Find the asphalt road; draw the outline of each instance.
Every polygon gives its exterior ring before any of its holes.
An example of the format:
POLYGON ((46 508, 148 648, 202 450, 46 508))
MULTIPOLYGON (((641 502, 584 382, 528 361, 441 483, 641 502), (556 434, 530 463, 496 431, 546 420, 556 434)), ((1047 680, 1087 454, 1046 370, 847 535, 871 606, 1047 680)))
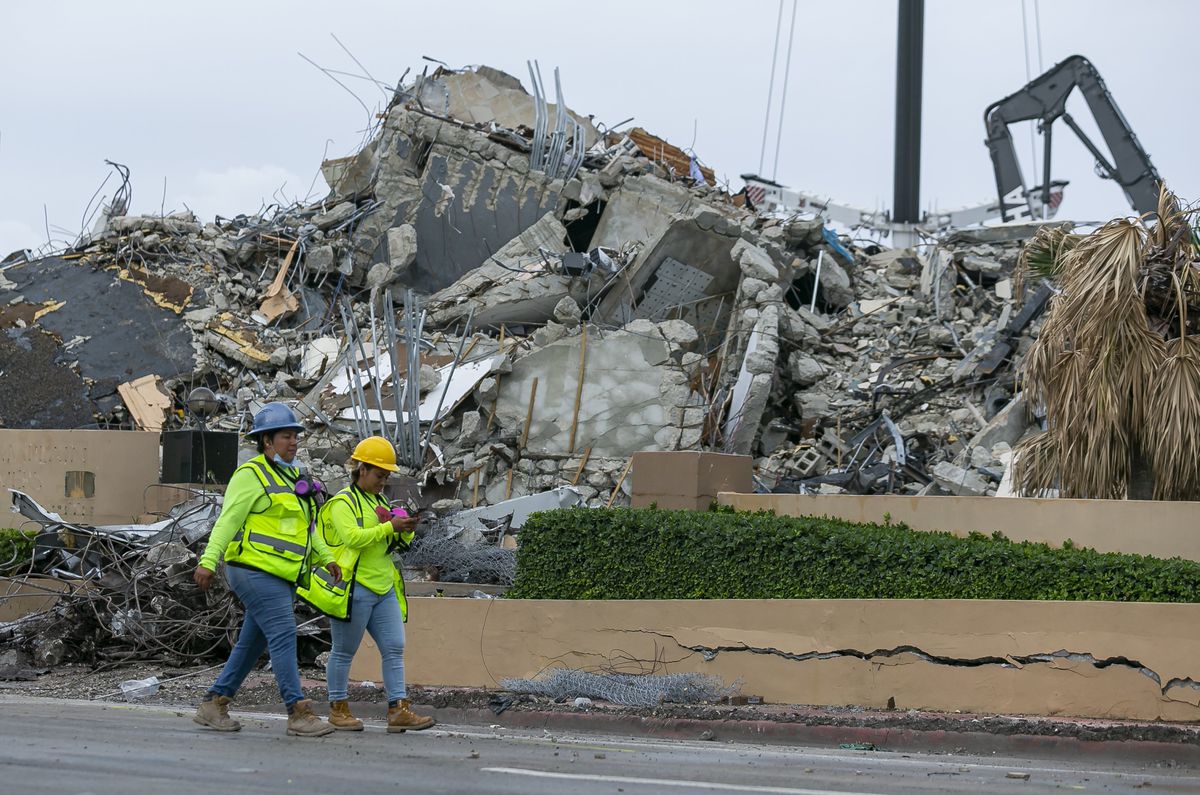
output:
POLYGON ((1200 792, 1200 775, 1187 771, 1120 764, 944 756, 703 742, 652 741, 605 736, 554 736, 482 726, 444 726, 419 733, 388 735, 377 722, 362 733, 339 733, 316 739, 286 737, 282 717, 235 712, 244 725, 242 732, 222 735, 193 724, 190 711, 165 707, 0 697, 0 792, 129 794, 134 793, 250 793, 290 791, 313 793, 497 793, 536 795, 543 793, 778 793, 782 795, 820 795, 826 793, 1035 793, 1069 791, 1161 793, 1200 792))

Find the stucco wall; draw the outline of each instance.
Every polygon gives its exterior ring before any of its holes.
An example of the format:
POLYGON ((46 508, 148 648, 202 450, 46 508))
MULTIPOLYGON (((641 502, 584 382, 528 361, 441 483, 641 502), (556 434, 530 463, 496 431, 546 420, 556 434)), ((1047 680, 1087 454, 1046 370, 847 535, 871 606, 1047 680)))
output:
MULTIPOLYGON (((153 432, 84 430, 10 430, 0 430, 0 510, 7 516, 10 503, 9 487, 26 492, 48 510, 59 513, 65 520, 93 524, 114 524, 134 522, 146 511, 144 497, 147 486, 158 482, 160 470, 159 434, 153 432), (65 474, 70 471, 89 472, 94 476, 92 496, 68 496, 65 474)), ((0 527, 24 521, 13 515, 9 520, 0 516, 0 527)))
MULTIPOLYGON (((411 598, 406 665, 408 681, 418 684, 494 687, 505 677, 532 677, 548 665, 582 668, 624 663, 632 670, 647 670, 657 659, 659 672, 691 671, 716 674, 728 684, 741 677, 744 692, 778 703, 885 707, 894 698, 896 707, 950 711, 1200 721, 1200 692, 1185 679, 1200 679, 1200 637, 1190 630, 1200 622, 1200 605, 938 600, 551 601, 411 598)), ((367 639, 353 663, 355 680, 380 680, 378 652, 367 639)))
POLYGON ((945 531, 964 536, 972 531, 988 534, 998 530, 1011 540, 1044 542, 1059 548, 1068 538, 1078 546, 1090 547, 1102 552, 1126 552, 1165 558, 1176 557, 1200 561, 1200 503, 1189 502, 1046 499, 938 496, 934 497, 720 493, 718 503, 742 510, 772 510, 778 514, 794 516, 828 516, 856 522, 882 523, 887 519, 924 531, 945 531))

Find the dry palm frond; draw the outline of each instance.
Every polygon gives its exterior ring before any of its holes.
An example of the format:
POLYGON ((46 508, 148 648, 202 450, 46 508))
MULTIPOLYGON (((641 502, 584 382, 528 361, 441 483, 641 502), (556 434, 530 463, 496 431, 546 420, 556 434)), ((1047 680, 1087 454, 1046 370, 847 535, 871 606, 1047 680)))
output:
POLYGON ((1109 223, 1086 238, 1066 256, 1061 279, 1065 298, 1062 308, 1068 326, 1076 330, 1081 345, 1086 345, 1088 340, 1107 338, 1114 325, 1125 321, 1124 311, 1141 301, 1138 284, 1142 262, 1142 248, 1146 233, 1140 226, 1124 219, 1109 223))
POLYGON ((1110 333, 1098 355, 1091 377, 1093 384, 1109 384, 1117 397, 1114 421, 1133 431, 1134 438, 1146 422, 1150 384, 1155 372, 1161 367, 1167 353, 1161 337, 1150 331, 1143 303, 1137 302, 1129 306, 1114 309, 1122 314, 1124 322, 1112 324, 1110 333))
POLYGON ((1162 500, 1200 500, 1200 343, 1194 335, 1173 340, 1168 343, 1168 357, 1157 374, 1153 386, 1145 440, 1146 456, 1151 461, 1155 474, 1154 498, 1162 500))
POLYGON ((1154 375, 1149 397, 1150 403, 1144 443, 1146 456, 1152 463, 1155 474, 1154 498, 1164 500, 1192 500, 1200 498, 1200 340, 1186 333, 1187 309, 1181 280, 1175 275, 1173 282, 1176 293, 1181 336, 1167 343, 1167 359, 1154 375))
MULTIPOLYGON (((1138 449, 1148 404, 1147 385, 1166 354, 1160 337, 1150 332, 1139 280, 1146 235, 1141 226, 1124 219, 1109 223, 1062 254, 1058 280, 1064 291, 1051 304, 1050 313, 1025 363, 1023 381, 1031 399, 1045 406, 1050 439, 1039 442, 1044 447, 1053 443, 1053 464, 1056 468, 1052 478, 1030 463, 1024 467, 1023 489, 1046 488, 1052 479, 1065 497, 1118 498, 1125 495, 1131 472, 1131 451, 1138 449)), ((1048 450, 1039 448, 1038 466, 1050 466, 1048 450)))
POLYGON ((1057 225, 1045 225, 1038 229, 1033 238, 1025 244, 1019 256, 1015 272, 1014 287, 1016 294, 1022 294, 1026 279, 1032 278, 1056 279, 1062 271, 1065 255, 1078 244, 1082 237, 1068 232, 1065 226, 1057 225))
POLYGON ((1043 432, 1026 438, 1017 444, 1013 452, 1013 477, 1017 492, 1022 496, 1031 497, 1043 496, 1058 488, 1059 460, 1058 444, 1053 434, 1049 432, 1043 432))
POLYGON ((1162 262, 1174 266, 1182 257, 1190 261, 1194 252, 1193 231, 1188 221, 1188 213, 1180 207, 1178 199, 1166 186, 1162 184, 1158 202, 1156 220, 1148 234, 1146 244, 1146 263, 1152 265, 1162 262))
POLYGON ((1157 218, 1147 237, 1144 255, 1145 264, 1142 281, 1146 303, 1156 315, 1171 323, 1175 312, 1180 310, 1176 291, 1181 291, 1185 299, 1181 311, 1187 310, 1187 297, 1200 295, 1200 274, 1194 264, 1197 252, 1196 235, 1190 221, 1191 212, 1182 209, 1176 196, 1163 186, 1160 191, 1157 218))

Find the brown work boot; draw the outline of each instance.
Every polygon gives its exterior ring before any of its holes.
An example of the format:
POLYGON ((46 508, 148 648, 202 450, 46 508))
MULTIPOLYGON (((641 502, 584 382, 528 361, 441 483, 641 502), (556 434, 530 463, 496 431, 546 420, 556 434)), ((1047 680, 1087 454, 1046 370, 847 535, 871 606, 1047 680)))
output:
POLYGON ((330 701, 329 724, 333 726, 335 730, 348 731, 364 731, 364 725, 362 721, 354 717, 350 711, 348 700, 330 701))
POLYGON ((402 699, 394 706, 389 706, 387 717, 387 732, 392 733, 400 733, 410 729, 415 731, 429 728, 435 724, 435 718, 428 716, 422 716, 415 713, 411 710, 411 705, 409 699, 402 699))
POLYGON ((228 707, 231 701, 229 697, 221 695, 215 695, 210 699, 203 701, 199 706, 193 718, 194 722, 218 731, 231 732, 238 731, 242 728, 240 722, 230 717, 228 707))
POLYGON ((317 717, 312 710, 312 702, 308 699, 298 701, 294 704, 287 720, 287 734, 293 736, 320 737, 336 731, 333 726, 317 717))

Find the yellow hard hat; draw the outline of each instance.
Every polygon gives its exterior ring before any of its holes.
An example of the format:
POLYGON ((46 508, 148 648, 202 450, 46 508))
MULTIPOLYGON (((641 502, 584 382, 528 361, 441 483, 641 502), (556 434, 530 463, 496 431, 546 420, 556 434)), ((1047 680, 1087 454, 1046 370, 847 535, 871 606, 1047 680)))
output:
POLYGON ((378 436, 371 436, 359 442, 352 454, 351 459, 393 472, 398 472, 399 468, 396 464, 396 455, 392 444, 385 438, 378 436))

